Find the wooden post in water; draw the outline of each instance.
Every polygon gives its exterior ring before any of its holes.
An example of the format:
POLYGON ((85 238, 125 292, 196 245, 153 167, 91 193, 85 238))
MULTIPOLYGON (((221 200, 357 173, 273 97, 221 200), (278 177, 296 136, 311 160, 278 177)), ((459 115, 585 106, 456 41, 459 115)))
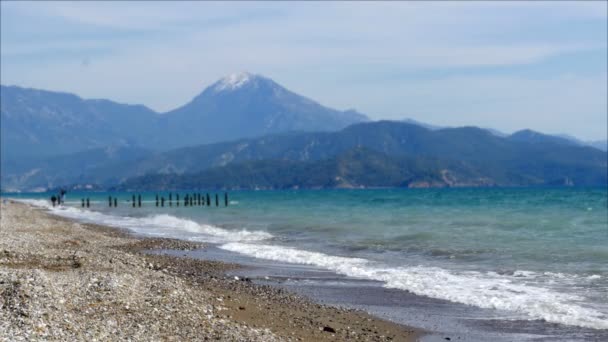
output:
POLYGON ((136 199, 135 195, 132 195, 132 207, 135 207, 136 205, 136 199))
POLYGON ((159 198, 158 194, 156 194, 155 201, 156 207, 160 206, 159 205, 159 198))
POLYGON ((209 193, 206 193, 206 200, 207 206, 211 206, 210 198, 209 193))
POLYGON ((169 193, 169 206, 172 206, 172 193, 169 193))
POLYGON ((190 206, 193 206, 195 204, 194 201, 194 195, 193 195, 189 198, 190 202, 190 206))
POLYGON ((86 207, 89 208, 90 206, 90 200, 87 196, 86 203, 86 207))
POLYGON ((117 198, 114 198, 114 207, 117 207, 117 198))
POLYGON ((85 200, 86 199, 82 198, 82 203, 81 204, 84 209, 85 206, 85 200))
POLYGON ((140 195, 139 193, 138 198, 138 207, 141 207, 142 203, 141 193, 140 195))
POLYGON ((164 207, 165 199, 164 197, 161 197, 161 206, 164 207))
POLYGON ((215 195, 215 202, 217 208, 219 205, 219 198, 217 192, 215 195))
POLYGON ((108 199, 109 203, 108 201, 109 204, 109 207, 112 207, 112 197, 110 196, 109 195, 108 199))
POLYGON ((184 206, 186 206, 187 208, 188 204, 188 195, 185 195, 184 200, 184 206))
POLYGON ((197 195, 198 202, 198 206, 201 206, 201 195, 199 192, 197 195))
POLYGON ((179 198, 179 194, 176 194, 176 204, 179 208, 179 203, 180 199, 179 198))
POLYGON ((225 207, 227 207, 229 202, 228 199, 228 195, 226 191, 224 194, 224 197, 225 207))

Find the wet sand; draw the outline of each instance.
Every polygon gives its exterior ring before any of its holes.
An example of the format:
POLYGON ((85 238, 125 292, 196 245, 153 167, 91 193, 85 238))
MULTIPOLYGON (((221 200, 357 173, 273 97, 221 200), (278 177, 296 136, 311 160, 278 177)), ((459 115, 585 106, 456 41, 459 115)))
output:
POLYGON ((128 338, 135 340, 206 340, 257 341, 289 340, 310 341, 414 341, 422 335, 423 331, 380 319, 360 311, 319 304, 283 288, 254 283, 249 278, 232 275, 242 267, 237 264, 172 255, 150 254, 147 250, 187 251, 205 246, 172 239, 142 238, 118 229, 75 222, 53 216, 42 210, 13 202, 1 205, 0 236, 0 340, 116 340, 128 338))
POLYGON ((218 260, 241 265, 241 267, 225 271, 230 275, 249 278, 254 283, 278 287, 292 293, 297 293, 319 303, 365 311, 377 317, 409 326, 419 327, 429 332, 419 338, 423 342, 458 341, 495 341, 500 342, 525 341, 608 341, 608 331, 561 325, 538 320, 529 320, 515 319, 506 312, 499 313, 495 310, 481 308, 439 299, 416 295, 407 291, 385 287, 383 282, 348 277, 314 266, 284 263, 253 258, 209 245, 205 248, 186 251, 162 250, 148 251, 150 253, 189 257, 204 260, 218 260))

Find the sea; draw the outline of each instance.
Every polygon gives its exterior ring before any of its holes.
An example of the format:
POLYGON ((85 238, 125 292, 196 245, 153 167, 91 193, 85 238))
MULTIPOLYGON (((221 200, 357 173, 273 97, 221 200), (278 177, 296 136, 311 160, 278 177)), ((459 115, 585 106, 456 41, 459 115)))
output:
POLYGON ((176 238, 207 243, 207 249, 190 252, 189 256, 240 262, 256 270, 247 273, 261 282, 271 282, 327 303, 362 309, 402 324, 420 326, 434 332, 426 340, 442 340, 449 335, 464 340, 608 340, 608 193, 606 188, 464 188, 460 189, 391 189, 230 191, 225 206, 225 192, 187 191, 172 192, 170 204, 168 192, 68 192, 64 207, 51 207, 48 193, 3 194, 3 198, 12 198, 45 208, 59 216, 126 229, 147 236, 176 238), (209 193, 211 206, 199 205, 197 195, 209 193), (194 206, 184 206, 185 195, 195 196, 194 206), (133 207, 133 195, 142 195, 142 206, 133 207), (109 207, 108 196, 117 197, 117 207, 109 207), (164 208, 156 205, 156 196, 165 198, 164 208), (82 208, 82 198, 90 198, 90 208, 82 208))

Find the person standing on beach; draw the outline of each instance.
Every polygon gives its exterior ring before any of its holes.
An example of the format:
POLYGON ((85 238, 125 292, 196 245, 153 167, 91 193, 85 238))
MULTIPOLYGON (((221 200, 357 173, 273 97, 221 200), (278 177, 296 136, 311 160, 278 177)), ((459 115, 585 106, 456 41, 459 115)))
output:
POLYGON ((55 206, 55 204, 57 199, 55 195, 54 194, 51 198, 51 201, 54 208, 55 206))
POLYGON ((60 204, 62 204, 63 206, 65 199, 65 195, 67 191, 63 189, 61 189, 60 192, 59 200, 60 204))

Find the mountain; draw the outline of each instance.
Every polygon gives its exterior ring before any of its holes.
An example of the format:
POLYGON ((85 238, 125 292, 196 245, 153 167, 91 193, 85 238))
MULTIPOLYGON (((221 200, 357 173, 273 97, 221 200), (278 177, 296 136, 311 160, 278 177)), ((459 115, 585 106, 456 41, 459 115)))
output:
POLYGON ((2 165, 1 182, 6 190, 33 189, 40 188, 40 189, 57 187, 68 184, 78 183, 84 185, 107 183, 118 183, 122 180, 114 176, 115 168, 126 162, 135 161, 152 155, 152 151, 135 146, 123 145, 116 145, 102 148, 97 148, 65 155, 45 158, 24 158, 8 160, 2 165))
POLYGON ((534 144, 539 143, 551 143, 567 145, 576 145, 580 146, 581 144, 569 138, 557 135, 549 135, 534 131, 529 129, 525 129, 516 132, 508 136, 508 139, 515 141, 526 142, 534 144))
POLYGON ((84 100, 72 94, 46 91, 9 86, 0 86, 0 105, 2 161, 32 157, 43 157, 71 153, 104 146, 122 144, 147 145, 154 132, 154 121, 158 114, 141 105, 125 105, 106 100, 84 100))
POLYGON ((608 140, 598 140, 594 141, 588 141, 584 142, 584 145, 596 148, 605 152, 608 151, 608 140))
POLYGON ((608 151, 608 140, 587 141, 583 141, 575 137, 565 134, 549 135, 527 129, 513 133, 509 138, 513 140, 532 142, 532 143, 541 142, 546 142, 550 141, 561 144, 592 147, 605 152, 608 151))
POLYGON ((596 148, 603 151, 608 151, 608 140, 583 141, 575 137, 565 134, 557 134, 556 136, 570 141, 574 144, 581 146, 588 146, 596 148))
MULTIPOLYGON (((606 185, 606 153, 574 143, 567 139, 526 130, 503 137, 484 129, 473 127, 448 128, 432 127, 426 128, 420 123, 393 122, 389 121, 369 122, 365 116, 353 110, 337 111, 291 92, 266 77, 244 73, 231 75, 212 84, 186 105, 168 113, 159 114, 143 106, 126 105, 104 100, 85 100, 70 94, 1 86, 2 187, 22 189, 72 184, 93 184, 112 186, 132 178, 152 174, 180 175, 260 161, 293 161, 307 164, 333 160, 356 148, 363 148, 391 159, 434 160, 450 174, 461 174, 453 184, 493 184, 503 186, 519 186, 553 184, 606 185), (118 154, 108 154, 108 147, 120 150, 118 154), (455 167, 469 171, 457 173, 455 167)), ((436 168, 428 168, 428 172, 436 174, 436 168)))
POLYGON ((233 74, 218 81, 206 89, 189 103, 163 115, 163 126, 171 132, 180 132, 182 146, 200 143, 202 138, 207 142, 231 140, 246 137, 253 137, 282 132, 295 131, 333 131, 341 129, 351 124, 370 120, 366 116, 351 110, 342 112, 325 107, 307 98, 293 93, 267 77, 246 73, 233 74))
MULTIPOLYGON (((179 149, 156 155, 134 164, 127 169, 136 171, 132 176, 143 175, 160 170, 164 173, 193 173, 213 167, 254 160, 271 160, 316 161, 332 158, 356 147, 363 147, 393 157, 428 158, 448 163, 456 162, 469 168, 489 183, 506 186, 538 185, 571 181, 576 185, 606 185, 607 154, 588 147, 582 147, 551 140, 532 142, 518 139, 498 137, 483 129, 470 127, 429 130, 419 126, 400 122, 381 121, 352 125, 338 132, 282 134, 231 142, 179 149)), ((462 183, 471 182, 463 178, 462 183)))
POLYGON ((226 166, 212 168, 201 172, 181 175, 175 174, 158 174, 142 176, 131 179, 120 185, 117 189, 125 190, 160 190, 197 189, 268 189, 331 188, 394 187, 428 187, 492 185, 482 178, 476 178, 474 172, 457 163, 447 163, 425 158, 393 157, 361 147, 356 147, 332 158, 317 161, 261 160, 232 163, 226 166), (455 178, 465 178, 474 179, 474 183, 454 183, 455 178), (456 169, 457 175, 449 173, 446 168, 456 169))
POLYGON ((401 120, 401 122, 402 122, 419 126, 423 127, 430 130, 436 130, 446 128, 446 127, 439 126, 425 123, 409 118, 406 118, 401 120))
POLYGON ((325 107, 311 100, 291 92, 270 79, 257 75, 243 73, 228 76, 209 86, 189 103, 168 113, 160 114, 144 106, 122 104, 106 100, 86 100, 72 94, 9 86, 0 86, 0 105, 2 161, 21 158, 57 156, 106 146, 126 144, 154 150, 164 150, 196 144, 202 144, 289 131, 329 131, 342 129, 350 124, 369 120, 364 115, 351 111, 339 111, 325 107))
POLYGON ((423 159, 436 161, 440 165, 434 168, 428 166, 427 171, 433 173, 439 167, 450 175, 455 175, 453 181, 444 183, 454 186, 465 185, 528 186, 570 184, 577 185, 607 185, 607 154, 596 149, 548 140, 529 141, 510 137, 498 137, 484 129, 469 127, 429 130, 419 126, 400 122, 381 121, 352 125, 338 132, 285 133, 256 138, 182 148, 143 157, 135 161, 113 162, 91 170, 78 182, 96 182, 105 186, 111 186, 134 177, 158 174, 178 176, 199 173, 210 169, 224 167, 237 168, 241 165, 265 165, 243 163, 263 161, 269 162, 288 161, 308 163, 332 159, 356 148, 361 148, 385 155, 389 158, 423 159))

